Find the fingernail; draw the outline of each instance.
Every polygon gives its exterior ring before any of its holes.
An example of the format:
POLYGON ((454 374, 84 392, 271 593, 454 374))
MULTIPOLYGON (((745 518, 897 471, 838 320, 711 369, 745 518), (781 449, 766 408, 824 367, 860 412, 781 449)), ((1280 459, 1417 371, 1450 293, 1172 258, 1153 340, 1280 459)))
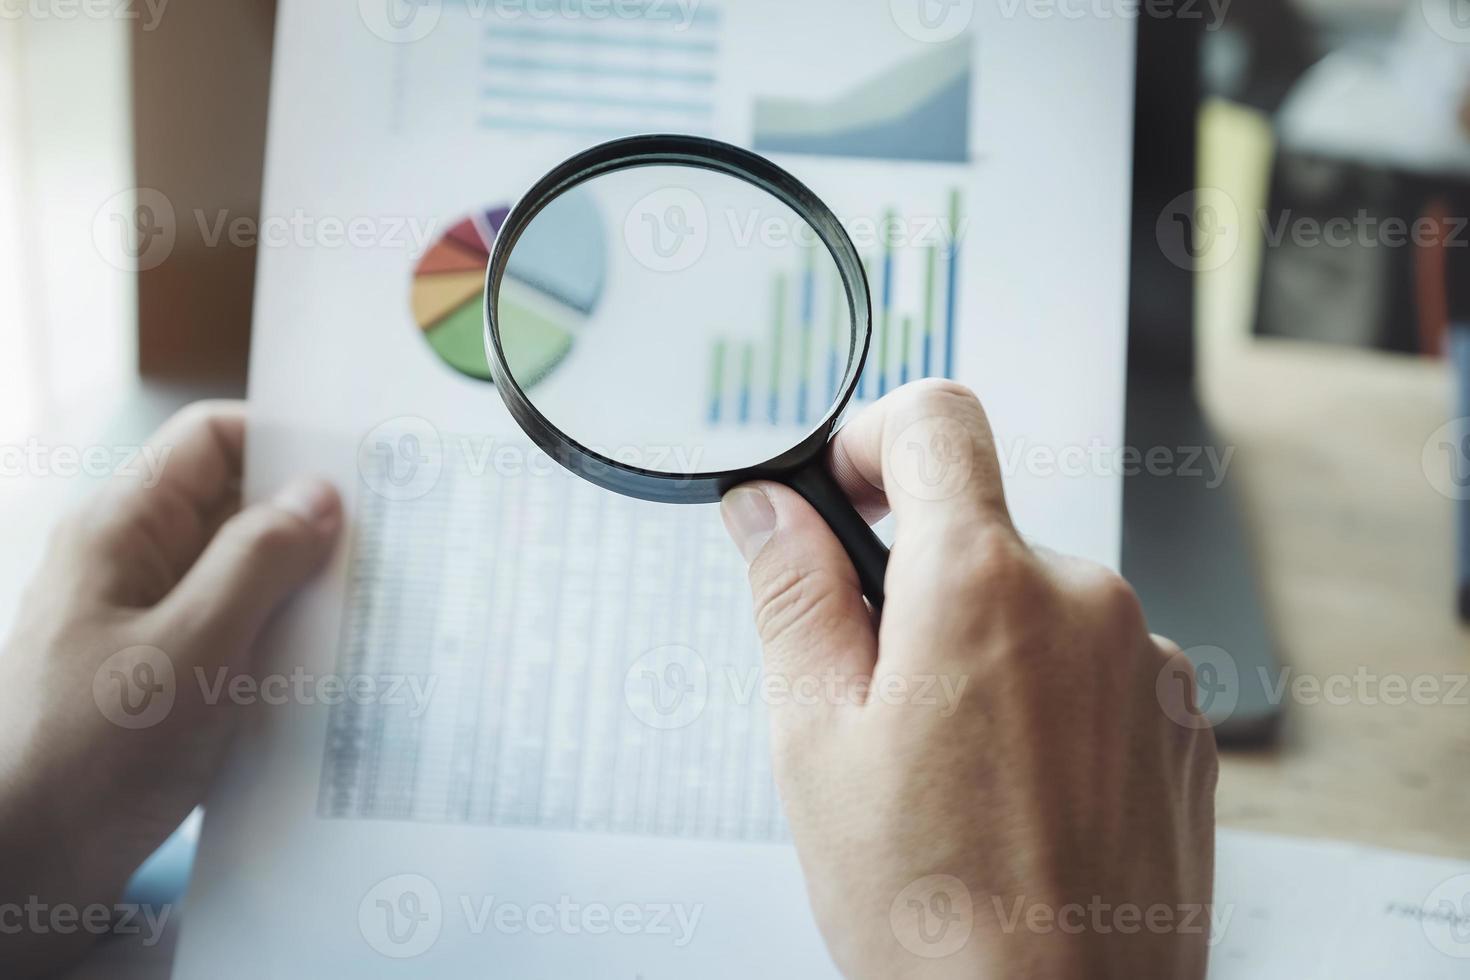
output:
POLYGON ((722 515, 728 531, 747 563, 751 562, 773 535, 776 525, 776 515, 767 495, 758 489, 747 487, 738 487, 723 498, 721 507, 722 515))
POLYGON ((295 515, 325 534, 335 531, 340 520, 340 508, 338 495, 333 487, 322 479, 304 478, 293 481, 278 493, 274 499, 274 505, 295 515))

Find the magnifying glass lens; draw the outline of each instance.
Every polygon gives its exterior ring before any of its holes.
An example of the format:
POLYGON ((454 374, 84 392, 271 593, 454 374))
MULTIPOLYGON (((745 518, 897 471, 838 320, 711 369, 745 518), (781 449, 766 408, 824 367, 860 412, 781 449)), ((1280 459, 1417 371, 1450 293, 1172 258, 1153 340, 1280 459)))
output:
POLYGON ((754 183, 695 166, 649 165, 603 172, 551 198, 526 226, 511 248, 495 303, 498 333, 507 370, 534 408, 568 440, 616 462, 661 474, 715 473, 757 466, 787 452, 824 423, 841 397, 863 345, 837 261, 812 226, 783 201, 754 183))

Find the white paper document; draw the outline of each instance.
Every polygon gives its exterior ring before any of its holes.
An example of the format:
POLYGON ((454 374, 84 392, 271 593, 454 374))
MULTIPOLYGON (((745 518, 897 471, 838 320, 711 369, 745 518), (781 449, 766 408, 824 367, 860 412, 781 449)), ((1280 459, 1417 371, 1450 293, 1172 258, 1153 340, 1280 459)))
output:
MULTIPOLYGON (((343 489, 350 521, 332 566, 274 624, 260 671, 290 678, 292 697, 253 709, 208 809, 175 970, 178 977, 385 977, 816 978, 836 975, 813 923, 771 775, 756 643, 744 570, 712 507, 659 506, 618 497, 572 478, 529 447, 490 385, 476 376, 485 254, 509 205, 552 165, 603 139, 650 130, 706 134, 768 154, 815 190, 848 225, 873 281, 875 358, 858 391, 860 405, 917 376, 950 375, 980 391, 999 439, 1012 512, 1029 538, 1117 566, 1121 475, 1104 463, 1122 445, 1134 29, 1131 19, 1006 16, 1005 5, 907 3, 902 0, 599 0, 280 2, 251 370, 247 497, 260 500, 299 472, 324 473, 343 489), (898 243, 874 238, 873 225, 897 218, 907 232, 898 243)), ((770 285, 776 332, 753 328, 737 349, 699 352, 687 395, 669 411, 697 413, 710 427, 786 426, 799 437, 827 382, 823 358, 781 357, 818 333, 826 286, 796 268, 770 285)), ((597 351, 578 331, 595 330, 597 297, 558 281, 553 264, 538 286, 557 302, 545 329, 546 371, 597 351)), ((624 214, 572 213, 589 237, 631 235, 624 214)))
POLYGON ((1218 835, 1213 944, 1209 980, 1380 980, 1392 977, 1419 980, 1459 980, 1470 974, 1470 863, 1342 844, 1223 830, 1218 835))

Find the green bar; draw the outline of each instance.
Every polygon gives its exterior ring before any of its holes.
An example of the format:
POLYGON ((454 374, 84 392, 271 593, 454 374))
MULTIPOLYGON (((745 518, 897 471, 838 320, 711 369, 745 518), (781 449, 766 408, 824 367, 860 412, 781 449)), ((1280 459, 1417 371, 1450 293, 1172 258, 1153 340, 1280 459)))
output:
POLYGON ((936 243, 928 247, 926 258, 925 286, 924 331, 925 336, 932 338, 935 320, 935 292, 938 256, 940 244, 936 243))
MULTIPOLYGON (((806 269, 802 295, 803 310, 802 315, 800 364, 799 379, 809 390, 813 380, 811 370, 811 348, 813 329, 815 295, 815 252, 808 248, 806 258, 806 269)), ((805 405, 799 406, 798 411, 804 411, 805 405)))
POLYGON ((955 348, 957 287, 959 271, 958 260, 961 232, 961 194, 959 188, 953 188, 950 197, 950 227, 951 243, 948 252, 948 276, 946 290, 946 328, 944 359, 946 377, 953 377, 955 348))
POLYGON ((903 359, 904 368, 901 377, 901 381, 906 381, 910 362, 912 348, 911 343, 913 320, 912 316, 905 315, 902 320, 902 328, 901 328, 903 359))

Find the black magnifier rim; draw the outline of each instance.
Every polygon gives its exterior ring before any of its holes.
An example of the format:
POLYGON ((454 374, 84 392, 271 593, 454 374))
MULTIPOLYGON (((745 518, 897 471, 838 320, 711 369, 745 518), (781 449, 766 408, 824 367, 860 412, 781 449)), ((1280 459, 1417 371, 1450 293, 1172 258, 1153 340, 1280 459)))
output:
POLYGON ((596 485, 624 495, 655 502, 696 504, 717 502, 730 488, 753 479, 784 480, 819 457, 852 396, 870 347, 872 323, 871 296, 865 268, 845 228, 825 203, 795 177, 760 155, 720 141, 697 136, 661 134, 635 136, 609 141, 574 155, 547 173, 516 203, 498 232, 487 271, 485 294, 485 345, 493 381, 511 415, 537 446, 570 471, 596 485), (610 172, 656 165, 684 165, 726 174, 761 188, 787 205, 813 228, 839 267, 853 323, 847 370, 838 396, 821 422, 793 448, 760 464, 738 469, 686 474, 652 471, 614 460, 580 444, 550 422, 535 406, 511 373, 500 339, 497 310, 499 291, 513 248, 535 217, 551 202, 578 185, 610 172))

